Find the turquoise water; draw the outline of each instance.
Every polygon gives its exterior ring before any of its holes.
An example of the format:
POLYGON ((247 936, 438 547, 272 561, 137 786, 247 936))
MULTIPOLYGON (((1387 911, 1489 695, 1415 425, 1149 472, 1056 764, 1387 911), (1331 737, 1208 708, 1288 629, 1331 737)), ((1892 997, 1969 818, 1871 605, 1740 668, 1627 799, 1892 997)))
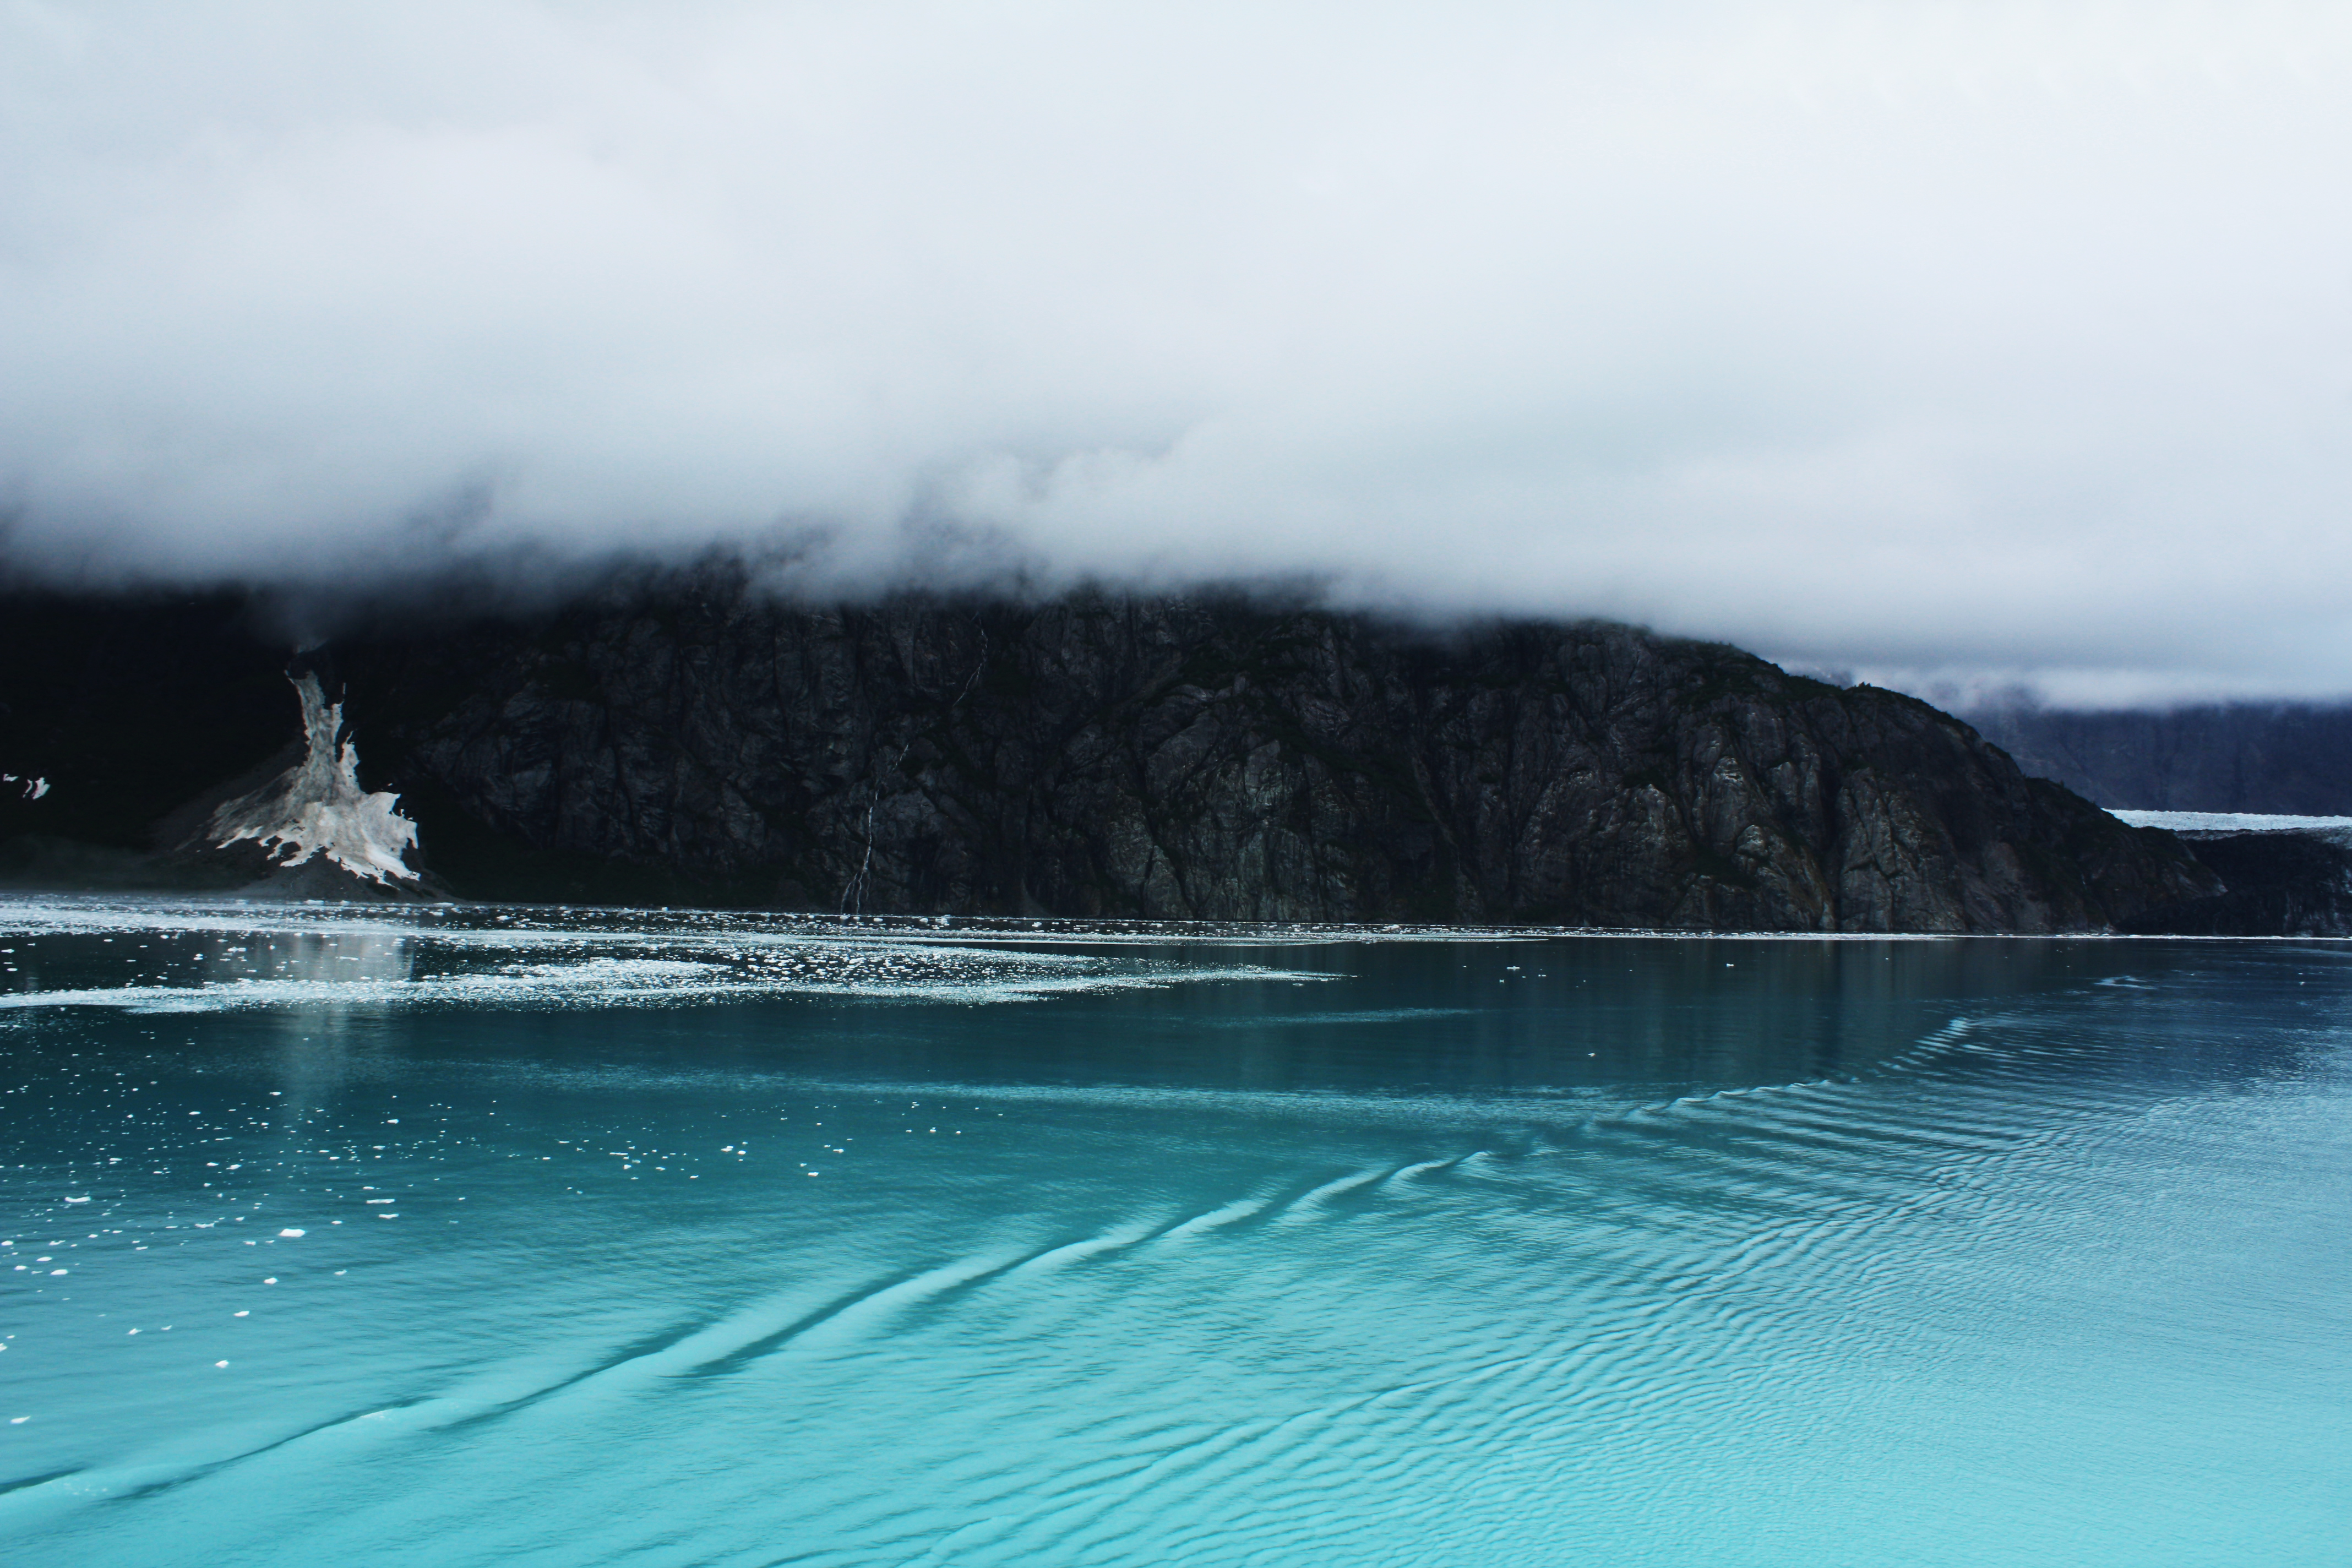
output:
POLYGON ((0 1534, 9 1561, 51 1564, 1096 1563, 1440 1564, 2342 1564, 2352 1546, 2352 951, 2333 943, 1593 939, 1171 941, 1136 934, 854 928, 733 918, 472 910, 446 915, 20 900, 0 923, 0 1534))

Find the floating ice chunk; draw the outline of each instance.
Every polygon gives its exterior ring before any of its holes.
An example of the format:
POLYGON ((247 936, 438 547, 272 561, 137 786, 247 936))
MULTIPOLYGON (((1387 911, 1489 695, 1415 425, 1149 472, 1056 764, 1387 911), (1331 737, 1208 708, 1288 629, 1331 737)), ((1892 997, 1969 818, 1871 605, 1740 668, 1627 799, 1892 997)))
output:
POLYGON ((278 1236, 282 1237, 299 1238, 306 1235, 305 1229, 298 1227, 289 1227, 280 1229, 278 1236))
POLYGON ((356 746, 342 735, 342 705, 327 703, 316 675, 307 672, 294 679, 301 702, 308 752, 302 762, 260 789, 225 803, 214 812, 205 835, 220 848, 247 839, 257 841, 274 862, 286 867, 300 866, 320 854, 356 876, 381 885, 391 879, 417 881, 421 874, 406 866, 404 856, 417 842, 416 824, 396 814, 397 794, 362 792, 356 778, 356 746))
POLYGON ((225 1369, 230 1364, 226 1359, 215 1363, 215 1367, 225 1369))
POLYGON ((68 1196, 63 1201, 68 1204, 82 1204, 91 1201, 90 1197, 87 1196, 75 1197, 68 1196))

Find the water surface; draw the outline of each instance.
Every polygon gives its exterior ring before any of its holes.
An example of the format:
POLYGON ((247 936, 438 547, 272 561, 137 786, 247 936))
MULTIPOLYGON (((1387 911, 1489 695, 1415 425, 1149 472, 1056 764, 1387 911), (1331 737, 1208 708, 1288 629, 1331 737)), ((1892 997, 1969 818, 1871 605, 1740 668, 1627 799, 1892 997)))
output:
POLYGON ((687 915, 381 911, 20 900, 0 923, 0 1531, 15 1560, 58 1564, 527 1563, 2340 1563, 2352 1481, 2352 955, 2339 943, 1321 938, 889 929, 687 915))

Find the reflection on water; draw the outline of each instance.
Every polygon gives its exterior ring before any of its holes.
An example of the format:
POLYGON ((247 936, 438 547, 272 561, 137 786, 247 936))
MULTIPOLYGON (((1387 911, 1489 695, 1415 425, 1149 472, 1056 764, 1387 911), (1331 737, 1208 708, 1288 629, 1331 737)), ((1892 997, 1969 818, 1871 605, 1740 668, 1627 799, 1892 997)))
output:
POLYGON ((86 904, 0 908, 8 1119, 0 1125, 0 1533, 57 1563, 2336 1563, 2352 1463, 2352 1081, 2347 952, 2336 943, 1572 940, 1178 942, 1150 931, 921 932, 723 917, 232 910, 86 904))

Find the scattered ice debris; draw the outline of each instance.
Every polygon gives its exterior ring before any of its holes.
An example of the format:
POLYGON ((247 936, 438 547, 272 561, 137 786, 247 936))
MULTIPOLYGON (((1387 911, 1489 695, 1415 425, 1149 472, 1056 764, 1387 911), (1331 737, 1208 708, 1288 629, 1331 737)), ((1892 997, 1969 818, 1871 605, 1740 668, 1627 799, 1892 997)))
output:
POLYGON ((12 774, 0 774, 0 784, 20 784, 24 786, 21 793, 25 799, 35 800, 42 799, 49 791, 50 786, 46 778, 27 777, 12 774))
POLYGON ((257 840, 276 864, 289 868, 303 865, 320 854, 362 879, 384 886, 392 879, 418 882, 421 874, 405 864, 405 855, 417 840, 416 824, 397 814, 398 795, 363 792, 356 777, 358 760, 354 742, 343 736, 342 704, 327 702, 316 675, 307 672, 293 680, 301 700, 307 752, 303 761, 260 789, 224 803, 212 816, 205 836, 219 848, 245 840, 257 840))
MULTIPOLYGON (((0 1010, 100 1005, 148 1015, 323 1006, 633 1007, 811 994, 913 1003, 1014 1004, 1053 996, 1238 982, 1309 982, 1330 976, 1241 962, 1192 965, 1141 952, 1042 946, 1027 932, 990 940, 944 939, 929 926, 880 932, 795 917, 688 911, 512 911, 458 907, 248 905, 231 910, 203 900, 36 898, 0 904, 0 937, 163 935, 197 948, 182 966, 129 984, 0 991, 0 1010)), ((405 1132, 405 1116, 383 1120, 386 1130, 405 1132)))

